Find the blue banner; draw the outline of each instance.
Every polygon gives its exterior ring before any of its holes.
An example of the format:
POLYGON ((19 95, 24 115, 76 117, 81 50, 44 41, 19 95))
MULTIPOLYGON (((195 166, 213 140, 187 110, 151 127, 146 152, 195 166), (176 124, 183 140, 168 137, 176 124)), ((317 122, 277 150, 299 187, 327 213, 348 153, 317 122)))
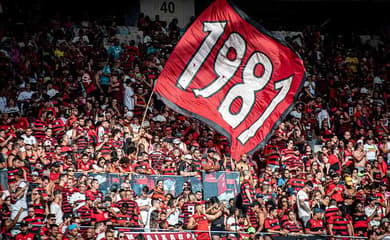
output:
MULTIPOLYGON (((233 198, 239 194, 240 185, 239 180, 240 176, 238 172, 225 172, 203 173, 202 177, 198 176, 191 177, 162 175, 121 174, 109 173, 88 173, 76 172, 74 177, 79 178, 82 174, 92 178, 97 179, 100 185, 99 190, 105 195, 115 184, 119 190, 124 182, 128 182, 131 186, 131 187, 139 197, 141 195, 141 191, 144 186, 148 186, 150 190, 155 188, 157 181, 162 180, 164 188, 166 194, 169 193, 176 197, 181 194, 185 183, 191 187, 193 194, 198 191, 202 191, 205 200, 217 195, 220 200, 227 201, 231 198, 233 198)), ((3 189, 8 189, 8 173, 6 169, 0 171, 0 183, 3 189)))
POLYGON ((214 172, 212 173, 203 173, 203 188, 205 189, 204 194, 204 199, 209 199, 210 197, 217 196, 220 201, 228 202, 230 198, 235 198, 239 194, 240 188, 240 174, 237 172, 214 172))

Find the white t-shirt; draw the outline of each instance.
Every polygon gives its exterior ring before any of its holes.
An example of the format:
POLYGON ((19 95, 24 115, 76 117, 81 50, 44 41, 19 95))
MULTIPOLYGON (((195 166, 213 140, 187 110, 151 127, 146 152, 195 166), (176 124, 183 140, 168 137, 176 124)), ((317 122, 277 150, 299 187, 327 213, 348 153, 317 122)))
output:
POLYGON ((150 231, 150 217, 151 213, 155 210, 158 210, 154 207, 151 207, 147 213, 146 221, 144 220, 142 221, 145 221, 145 227, 144 227, 146 231, 150 231))
POLYGON ((18 106, 10 107, 7 106, 4 111, 6 113, 15 113, 20 112, 20 108, 19 110, 18 106))
POLYGON ((322 109, 318 115, 317 118, 319 126, 319 128, 323 128, 322 127, 323 120, 327 119, 329 129, 331 127, 330 123, 329 114, 326 110, 322 109))
POLYGON ((26 136, 24 133, 22 136, 23 140, 24 138, 24 143, 27 144, 33 145, 37 143, 37 141, 35 137, 31 135, 30 136, 26 136))
POLYGON ((101 127, 98 127, 97 131, 98 137, 98 142, 101 143, 102 143, 104 139, 103 140, 104 133, 105 135, 105 130, 103 126, 99 126, 101 127))
POLYGON ((310 210, 309 212, 304 209, 300 204, 300 200, 304 200, 304 203, 307 208, 310 209, 309 200, 309 198, 307 194, 304 190, 299 190, 297 194, 297 199, 298 213, 299 217, 305 217, 310 216, 310 210))
POLYGON ((127 84, 123 84, 125 90, 124 93, 124 105, 129 109, 127 110, 133 111, 134 109, 134 92, 132 87, 127 86, 127 84))
MULTIPOLYGON (((387 160, 389 164, 390 162, 390 150, 389 153, 387 155, 387 160)), ((387 144, 387 149, 390 149, 390 142, 385 143, 387 144)))
POLYGON ((141 128, 141 125, 137 124, 138 125, 131 123, 130 126, 132 129, 134 133, 138 133, 140 128, 141 128))
POLYGON ((230 225, 230 229, 234 231, 239 231, 240 228, 238 223, 237 222, 235 217, 234 216, 230 216, 227 220, 227 225, 230 225))
MULTIPOLYGON (((19 217, 19 222, 25 215, 26 217, 27 209, 27 191, 28 189, 26 188, 22 197, 17 200, 14 204, 11 204, 11 218, 13 219, 17 214, 20 209, 23 208, 25 209, 24 213, 19 217)), ((19 188, 23 188, 27 186, 27 182, 23 180, 22 180, 15 184, 14 189, 16 190, 19 188)))
POLYGON ((5 97, 0 97, 0 112, 4 112, 6 108, 7 104, 7 98, 5 97))
POLYGON ((366 153, 367 160, 371 160, 371 161, 375 160, 377 156, 376 155, 378 149, 376 145, 374 144, 370 145, 368 144, 364 144, 364 150, 366 153))
MULTIPOLYGON (((140 198, 136 200, 136 204, 137 203, 139 207, 150 206, 151 208, 151 200, 150 198, 142 199, 144 198, 140 198)), ((148 210, 141 210, 140 212, 143 222, 144 225, 146 225, 148 216, 148 210)))
POLYGON ((162 115, 160 114, 156 116, 151 120, 161 122, 165 122, 168 120, 162 115))
MULTIPOLYGON (((374 213, 375 209, 379 209, 377 211, 377 215, 381 216, 382 215, 384 214, 383 208, 380 206, 379 206, 372 208, 370 206, 366 206, 365 209, 365 213, 367 217, 371 216, 374 213)), ((380 225, 380 221, 375 220, 371 220, 370 223, 371 226, 378 226, 380 225)))
POLYGON ((59 225, 63 222, 63 212, 61 208, 61 206, 54 202, 52 202, 52 204, 50 206, 50 213, 55 214, 56 218, 56 224, 59 225))
POLYGON ((17 99, 18 101, 22 101, 26 100, 31 99, 33 94, 35 93, 32 91, 26 92, 28 91, 23 91, 18 95, 17 99))
MULTIPOLYGON (((178 224, 179 221, 180 211, 177 207, 174 212, 167 217, 167 221, 169 225, 174 225, 178 224)), ((171 210, 170 208, 169 211, 171 210)))
POLYGON ((52 88, 53 89, 51 89, 47 91, 47 95, 51 98, 55 96, 55 95, 59 93, 57 90, 52 88))

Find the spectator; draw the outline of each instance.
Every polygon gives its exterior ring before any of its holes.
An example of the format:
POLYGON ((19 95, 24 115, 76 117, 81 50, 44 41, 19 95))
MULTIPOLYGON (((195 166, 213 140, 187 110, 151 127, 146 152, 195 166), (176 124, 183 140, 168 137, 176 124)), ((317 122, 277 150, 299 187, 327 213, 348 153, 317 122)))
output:
POLYGON ((312 214, 311 215, 311 210, 309 202, 309 195, 311 192, 313 188, 313 186, 312 182, 307 181, 302 189, 298 191, 297 196, 297 200, 298 212, 299 216, 302 221, 305 228, 310 219, 312 214))

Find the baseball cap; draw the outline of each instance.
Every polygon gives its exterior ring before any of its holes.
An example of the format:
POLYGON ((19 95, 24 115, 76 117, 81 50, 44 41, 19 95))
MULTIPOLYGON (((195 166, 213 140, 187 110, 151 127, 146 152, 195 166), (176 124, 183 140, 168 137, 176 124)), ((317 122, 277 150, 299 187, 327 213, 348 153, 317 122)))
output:
POLYGON ((370 202, 374 200, 375 200, 375 198, 371 196, 369 196, 368 198, 367 196, 367 201, 370 202))
POLYGON ((264 198, 263 194, 259 193, 257 195, 256 193, 256 198, 264 198))
POLYGON ((316 213, 320 213, 324 212, 324 210, 320 208, 314 208, 313 211, 314 215, 316 213))
POLYGON ((348 176, 346 178, 345 176, 345 181, 346 185, 351 186, 353 182, 352 183, 352 178, 348 176))
POLYGON ((39 176, 39 173, 37 171, 33 171, 31 174, 31 176, 39 176))
POLYGON ((207 153, 214 153, 217 152, 213 149, 209 149, 208 148, 207 153))
POLYGON ((103 200, 103 202, 109 201, 110 203, 112 200, 113 199, 109 196, 105 196, 103 200))
POLYGON ((247 231, 249 233, 247 234, 252 234, 256 233, 256 229, 253 227, 249 227, 247 231))
POLYGON ((331 174, 331 178, 340 177, 338 176, 340 175, 335 172, 331 174))
POLYGON ((29 226, 28 225, 28 223, 26 221, 22 221, 20 226, 23 227, 29 226))
POLYGON ((68 228, 69 231, 73 231, 71 230, 76 229, 79 227, 75 224, 71 224, 68 228))
POLYGON ((173 140, 173 144, 180 144, 181 142, 181 140, 177 138, 173 140))
POLYGON ((186 159, 193 159, 191 155, 189 154, 187 154, 183 157, 186 159))
POLYGON ((51 165, 54 167, 59 167, 62 165, 58 162, 55 162, 51 165))

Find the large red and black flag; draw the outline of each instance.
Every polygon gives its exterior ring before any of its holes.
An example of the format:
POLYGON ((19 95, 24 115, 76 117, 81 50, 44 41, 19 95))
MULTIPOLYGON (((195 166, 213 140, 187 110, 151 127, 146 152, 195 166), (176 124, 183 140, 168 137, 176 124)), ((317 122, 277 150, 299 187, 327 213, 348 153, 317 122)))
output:
POLYGON ((215 0, 195 21, 182 37, 176 46, 159 77, 154 90, 169 107, 185 115, 202 120, 230 139, 232 150, 232 157, 238 159, 242 153, 252 153, 266 143, 279 123, 289 112, 300 89, 304 82, 305 72, 302 59, 287 43, 274 37, 267 31, 253 21, 244 13, 235 6, 226 0, 215 0))

